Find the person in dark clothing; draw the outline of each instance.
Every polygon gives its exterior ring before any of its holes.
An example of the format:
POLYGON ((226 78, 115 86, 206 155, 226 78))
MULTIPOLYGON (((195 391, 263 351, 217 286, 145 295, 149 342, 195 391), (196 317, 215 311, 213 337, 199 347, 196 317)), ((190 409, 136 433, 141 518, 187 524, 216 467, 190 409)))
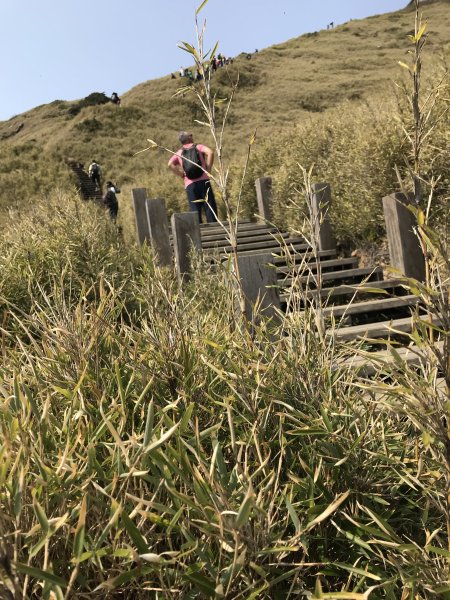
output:
POLYGON ((89 166, 88 171, 89 176, 91 180, 95 185, 95 187, 96 191, 101 189, 101 168, 99 164, 94 160, 93 160, 89 166))
POLYGON ((105 206, 109 211, 110 217, 115 221, 117 217, 118 213, 118 202, 116 194, 120 193, 120 189, 110 181, 106 181, 106 191, 103 197, 103 202, 105 206))
POLYGON ((115 92, 113 92, 111 96, 111 101, 115 104, 119 106, 121 105, 121 100, 117 93, 115 92))

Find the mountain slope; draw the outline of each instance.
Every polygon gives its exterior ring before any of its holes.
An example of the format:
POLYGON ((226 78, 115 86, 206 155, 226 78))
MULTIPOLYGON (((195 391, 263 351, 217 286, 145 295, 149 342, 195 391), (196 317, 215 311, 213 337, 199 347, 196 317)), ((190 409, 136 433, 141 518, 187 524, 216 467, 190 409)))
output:
MULTIPOLYGON (((122 96, 123 103, 120 109, 112 104, 84 107, 77 112, 77 103, 57 100, 0 123, 0 212, 4 216, 8 206, 27 207, 35 195, 44 195, 55 186, 66 187, 74 183, 64 161, 70 158, 86 163, 94 158, 102 165, 106 176, 118 181, 124 191, 123 199, 132 186, 147 187, 151 195, 164 195, 173 207, 184 207, 184 199, 178 181, 170 178, 166 169, 167 158, 163 152, 135 154, 147 145, 146 139, 151 138, 171 148, 177 147, 177 132, 181 129, 191 129, 208 144, 209 138, 194 120, 203 117, 191 94, 173 98, 182 81, 169 76, 138 85, 122 96)), ((226 140, 226 154, 235 163, 245 152, 246 144, 254 129, 258 128, 258 139, 265 140, 314 115, 319 115, 347 100, 357 105, 373 97, 392 98, 393 81, 403 77, 397 61, 404 60, 411 45, 408 35, 413 31, 413 15, 409 9, 397 12, 349 22, 330 30, 309 33, 255 53, 250 59, 241 54, 228 69, 221 69, 213 77, 213 86, 219 97, 226 97, 229 92, 229 75, 233 79, 240 73, 240 85, 231 111, 226 140)), ((450 33, 450 6, 448 1, 441 0, 425 6, 425 16, 429 22, 430 35, 425 63, 425 70, 449 49, 450 33)))

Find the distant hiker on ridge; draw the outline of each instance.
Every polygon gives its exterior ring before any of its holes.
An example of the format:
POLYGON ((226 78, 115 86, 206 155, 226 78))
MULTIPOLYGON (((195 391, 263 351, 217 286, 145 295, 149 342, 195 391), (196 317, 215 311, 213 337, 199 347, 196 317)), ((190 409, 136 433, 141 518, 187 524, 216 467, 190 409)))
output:
POLYGON ((121 105, 121 100, 117 93, 115 92, 113 92, 111 96, 111 101, 115 104, 119 106, 121 105))
POLYGON ((89 166, 88 171, 89 176, 91 180, 95 185, 95 187, 96 191, 100 190, 101 186, 100 180, 101 176, 101 169, 97 162, 94 159, 89 166))
POLYGON ((204 207, 206 219, 208 223, 216 222, 217 208, 215 199, 208 173, 212 172, 211 171, 214 159, 214 151, 205 145, 199 144, 194 144, 192 133, 184 132, 179 133, 179 140, 183 146, 169 159, 168 166, 175 175, 183 178, 187 196, 191 211, 197 212, 199 221, 202 224, 202 211, 204 207))
POLYGON ((110 181, 106 181, 106 191, 103 197, 103 202, 105 206, 109 211, 110 217, 115 221, 117 217, 118 211, 118 202, 116 194, 120 193, 120 189, 110 181))

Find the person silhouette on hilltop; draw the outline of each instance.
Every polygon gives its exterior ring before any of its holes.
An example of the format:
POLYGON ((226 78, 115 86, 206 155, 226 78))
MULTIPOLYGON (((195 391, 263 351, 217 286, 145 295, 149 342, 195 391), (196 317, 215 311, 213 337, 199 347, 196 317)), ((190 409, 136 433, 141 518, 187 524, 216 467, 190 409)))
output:
POLYGON ((121 100, 117 93, 115 92, 113 92, 111 96, 111 101, 118 106, 122 105, 121 104, 121 100))

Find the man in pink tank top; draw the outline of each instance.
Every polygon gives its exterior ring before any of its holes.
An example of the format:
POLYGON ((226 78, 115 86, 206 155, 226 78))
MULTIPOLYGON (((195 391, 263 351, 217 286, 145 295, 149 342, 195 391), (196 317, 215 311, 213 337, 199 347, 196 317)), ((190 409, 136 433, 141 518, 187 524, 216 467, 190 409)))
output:
POLYGON ((173 173, 178 176, 183 178, 187 196, 191 211, 197 212, 200 224, 202 221, 202 212, 204 208, 207 223, 217 222, 217 208, 215 199, 209 177, 212 167, 214 159, 214 151, 208 147, 202 144, 194 144, 193 133, 181 132, 179 135, 179 140, 183 146, 169 159, 168 166, 173 173))

